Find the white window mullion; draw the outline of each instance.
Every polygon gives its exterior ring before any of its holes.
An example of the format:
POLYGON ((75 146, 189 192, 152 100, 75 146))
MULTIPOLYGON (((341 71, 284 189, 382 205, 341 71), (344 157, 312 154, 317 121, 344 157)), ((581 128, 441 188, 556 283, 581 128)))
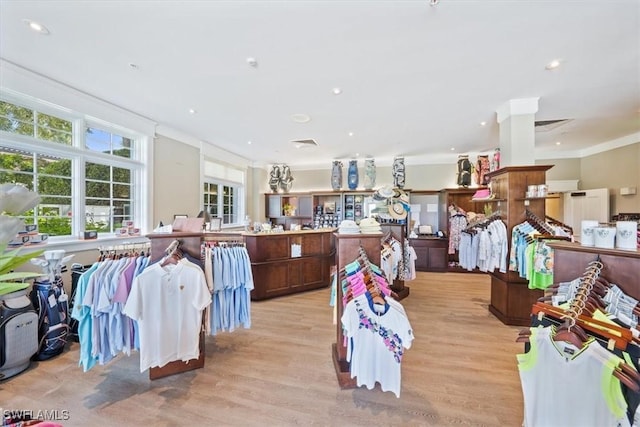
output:
POLYGON ((86 215, 85 202, 85 160, 83 155, 72 159, 72 202, 73 206, 72 211, 72 235, 81 236, 85 230, 85 219, 86 215))
MULTIPOLYGON (((79 237, 84 234, 85 229, 86 211, 85 204, 86 200, 85 175, 85 164, 86 160, 84 155, 76 155, 72 161, 72 234, 79 237)), ((75 147, 84 147, 85 135, 85 125, 83 120, 75 120, 73 124, 73 136, 72 140, 75 147)))

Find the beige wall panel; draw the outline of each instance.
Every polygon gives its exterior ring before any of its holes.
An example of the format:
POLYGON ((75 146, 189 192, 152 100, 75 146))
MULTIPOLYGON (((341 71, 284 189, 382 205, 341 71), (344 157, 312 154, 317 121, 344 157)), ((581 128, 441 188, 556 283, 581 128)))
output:
POLYGON ((548 159, 538 160, 534 163, 538 165, 555 165, 546 172, 546 180, 579 180, 581 172, 581 162, 579 158, 572 158, 570 159, 548 159))
POLYGON ((200 152, 198 148, 163 136, 158 136, 154 143, 154 173, 153 227, 157 226, 159 220, 169 225, 173 220, 174 214, 187 214, 191 217, 196 216, 200 211, 201 202, 200 197, 200 152))
MULTIPOLYGON (((247 170, 247 203, 248 203, 246 211, 250 217, 252 222, 259 221, 263 221, 265 218, 265 204, 264 193, 270 191, 268 187, 268 172, 262 168, 255 168, 249 167, 247 170)), ((295 187, 295 180, 294 182, 294 189, 295 187)))
POLYGON ((635 187, 640 192, 638 185, 640 178, 638 169, 640 165, 640 142, 590 156, 581 159, 581 189, 609 188, 610 192, 610 211, 612 215, 622 212, 640 212, 640 194, 625 196, 620 196, 620 187, 635 187))

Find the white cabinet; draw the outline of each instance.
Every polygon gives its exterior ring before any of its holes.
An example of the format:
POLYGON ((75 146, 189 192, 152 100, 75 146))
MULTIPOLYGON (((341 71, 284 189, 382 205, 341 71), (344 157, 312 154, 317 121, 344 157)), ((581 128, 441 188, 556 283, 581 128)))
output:
POLYGON ((571 226, 574 231, 574 236, 579 240, 582 220, 595 220, 599 222, 605 223, 610 221, 610 205, 609 190, 606 188, 602 189, 597 189, 576 191, 564 194, 564 222, 571 226))

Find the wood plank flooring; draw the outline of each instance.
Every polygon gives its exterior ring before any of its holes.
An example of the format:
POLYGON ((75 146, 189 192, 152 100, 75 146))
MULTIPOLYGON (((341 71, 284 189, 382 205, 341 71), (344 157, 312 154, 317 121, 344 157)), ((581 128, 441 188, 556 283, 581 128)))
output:
POLYGON ((339 389, 330 349, 336 337, 328 288, 276 299, 252 303, 252 328, 207 337, 205 368, 153 381, 148 379, 148 372, 139 373, 139 355, 119 356, 107 366, 97 366, 85 374, 78 365, 79 345, 73 342, 64 354, 52 360, 33 363, 28 371, 0 383, 0 408, 68 411, 69 419, 61 422, 64 426, 283 426, 294 425, 511 426, 521 426, 523 403, 515 356, 523 347, 514 341, 519 328, 504 325, 488 312, 490 285, 489 275, 450 273, 418 273, 418 279, 407 283, 411 290, 410 296, 402 301, 414 330, 415 340, 402 361, 402 388, 400 398, 379 388, 339 389))

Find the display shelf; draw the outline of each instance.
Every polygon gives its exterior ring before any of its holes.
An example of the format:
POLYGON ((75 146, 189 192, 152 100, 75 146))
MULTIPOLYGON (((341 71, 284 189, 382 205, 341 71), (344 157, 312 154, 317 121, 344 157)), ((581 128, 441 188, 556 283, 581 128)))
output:
POLYGON ((554 199, 556 199, 561 198, 557 195, 554 196, 534 197, 515 198, 516 201, 539 200, 554 199))
POLYGON ((471 199, 472 202, 477 203, 486 203, 499 202, 503 202, 507 201, 507 199, 501 198, 495 198, 491 199, 471 199))
MULTIPOLYGON (((521 195, 525 194, 529 185, 545 183, 546 172, 553 165, 533 165, 529 166, 508 166, 486 174, 491 181, 492 192, 496 197, 495 201, 500 201, 500 215, 506 226, 508 239, 508 252, 510 252, 512 231, 514 227, 523 221, 524 215, 526 209, 541 218, 545 217, 545 198, 540 198, 529 206, 523 203, 521 195)), ((491 296, 489 311, 505 324, 525 326, 530 323, 530 310, 533 303, 544 293, 540 290, 528 288, 528 281, 521 278, 517 272, 509 271, 502 273, 496 271, 491 273, 491 296)))

